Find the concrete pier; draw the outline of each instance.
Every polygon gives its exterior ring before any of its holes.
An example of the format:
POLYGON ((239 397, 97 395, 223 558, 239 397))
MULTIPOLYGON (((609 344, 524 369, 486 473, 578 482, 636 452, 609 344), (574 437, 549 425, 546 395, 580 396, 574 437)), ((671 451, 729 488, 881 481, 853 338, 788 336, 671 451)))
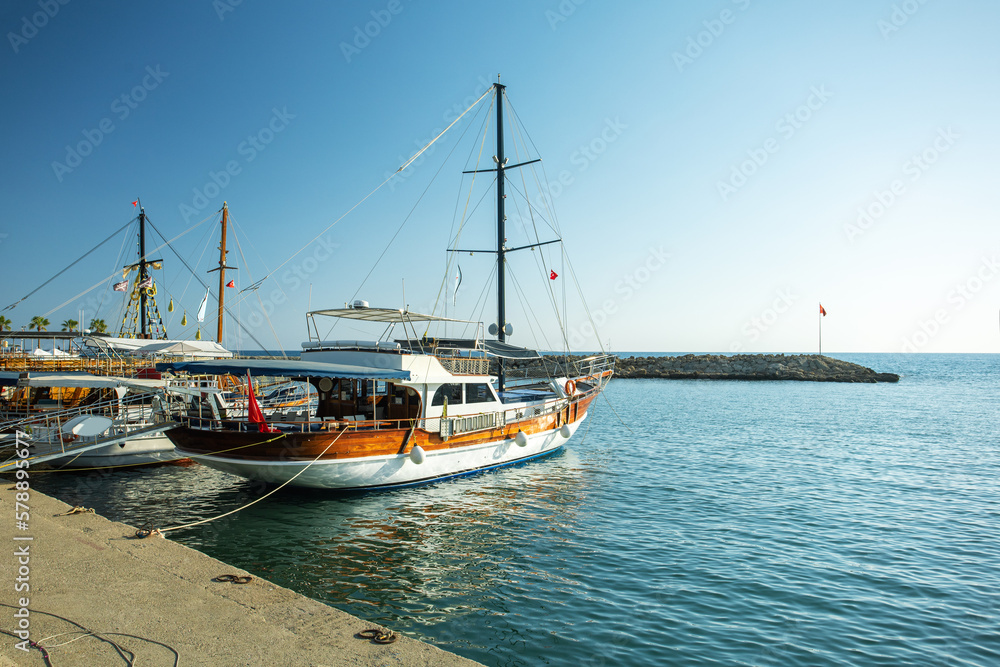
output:
MULTIPOLYGON (((139 665, 173 665, 177 651, 180 665, 231 666, 420 666, 469 667, 479 664, 402 635, 395 643, 380 645, 353 635, 374 625, 255 576, 247 585, 211 581, 221 575, 247 573, 173 541, 157 537, 134 539, 135 528, 93 514, 59 515, 71 509, 67 504, 29 489, 27 530, 18 530, 13 482, 5 475, 0 498, 0 599, 7 606, 0 607, 0 629, 11 634, 26 617, 31 640, 46 647, 54 665, 105 665, 126 664, 113 645, 84 631, 97 632, 134 654, 139 665), (19 611, 23 598, 27 598, 27 615, 19 611), (28 584, 29 590, 15 591, 20 584, 28 584)), ((22 639, 0 633, 0 666, 45 664, 38 648, 23 651, 15 647, 22 639)))

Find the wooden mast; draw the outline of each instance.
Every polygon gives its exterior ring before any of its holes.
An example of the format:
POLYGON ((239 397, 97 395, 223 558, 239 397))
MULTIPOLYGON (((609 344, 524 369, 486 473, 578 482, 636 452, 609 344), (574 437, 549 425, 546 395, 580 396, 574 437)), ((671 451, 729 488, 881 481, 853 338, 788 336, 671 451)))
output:
POLYGON ((224 295, 226 286, 225 273, 226 269, 235 269, 238 267, 228 267, 226 264, 226 256, 228 252, 226 248, 228 217, 228 204, 224 201, 222 210, 220 250, 219 266, 208 272, 219 271, 218 305, 217 326, 217 342, 221 344, 223 335, 224 295))

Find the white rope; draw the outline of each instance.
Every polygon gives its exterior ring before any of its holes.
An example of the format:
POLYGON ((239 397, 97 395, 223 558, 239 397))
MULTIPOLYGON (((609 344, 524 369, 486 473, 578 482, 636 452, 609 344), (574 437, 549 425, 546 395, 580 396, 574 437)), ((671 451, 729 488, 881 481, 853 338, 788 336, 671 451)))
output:
POLYGON ((346 429, 341 431, 333 441, 314 459, 304 468, 288 480, 263 496, 245 505, 218 516, 197 521, 192 523, 161 529, 159 529, 159 533, 162 533, 183 528, 191 527, 216 520, 231 515, 255 504, 265 499, 293 481, 300 475, 310 468, 314 464, 335 444, 346 431, 346 429))

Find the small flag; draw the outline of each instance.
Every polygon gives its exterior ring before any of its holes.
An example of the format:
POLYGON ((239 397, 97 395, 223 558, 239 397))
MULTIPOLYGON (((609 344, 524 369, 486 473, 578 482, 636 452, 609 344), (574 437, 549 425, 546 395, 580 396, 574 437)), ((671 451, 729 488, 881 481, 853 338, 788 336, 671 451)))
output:
POLYGON ((152 287, 153 281, 151 276, 147 276, 145 279, 138 283, 137 287, 142 288, 147 288, 152 287))
POLYGON ((138 203, 138 199, 133 202, 133 207, 135 207, 138 203))
POLYGON ((820 309, 820 314, 825 317, 827 314, 827 313, 821 303, 819 307, 820 309))
POLYGON ((554 270, 550 270, 550 280, 555 280, 558 276, 558 275, 554 270))
POLYGON ((197 315, 197 322, 204 322, 208 299, 209 298, 210 290, 207 290, 204 298, 200 305, 197 315))
POLYGON ((226 285, 227 288, 235 288, 234 280, 230 280, 226 285))
POLYGON ((118 282, 113 285, 113 291, 123 292, 127 291, 128 281, 124 281, 118 282))

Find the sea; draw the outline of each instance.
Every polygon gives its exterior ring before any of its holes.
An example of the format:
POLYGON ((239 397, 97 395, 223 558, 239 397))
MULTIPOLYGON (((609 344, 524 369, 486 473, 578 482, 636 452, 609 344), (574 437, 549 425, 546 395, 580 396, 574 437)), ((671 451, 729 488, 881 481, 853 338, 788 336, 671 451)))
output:
MULTIPOLYGON (((1000 355, 837 354, 829 355, 902 376, 898 384, 854 384, 770 381, 612 380, 575 436, 553 457, 511 468, 414 488, 375 493, 342 495, 287 488, 229 517, 168 533, 179 542, 346 612, 490 666, 805 665, 953 665, 967 667, 1000 665, 1000 355)), ((33 488, 131 525, 165 528, 223 514, 257 499, 269 488, 200 466, 32 474, 33 488)))

